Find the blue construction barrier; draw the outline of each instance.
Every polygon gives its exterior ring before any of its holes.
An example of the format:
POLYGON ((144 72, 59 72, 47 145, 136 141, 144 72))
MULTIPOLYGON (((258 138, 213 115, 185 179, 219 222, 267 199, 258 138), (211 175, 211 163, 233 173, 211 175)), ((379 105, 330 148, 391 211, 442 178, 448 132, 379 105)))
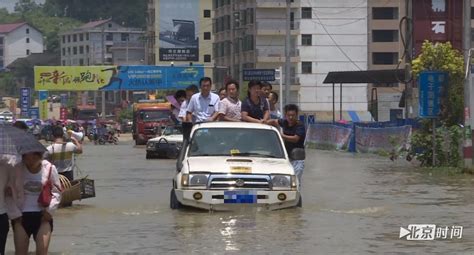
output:
POLYGON ((332 149, 353 152, 373 152, 399 150, 407 146, 410 138, 413 127, 419 128, 419 120, 403 120, 392 122, 363 122, 349 123, 317 122, 314 124, 307 124, 307 129, 306 144, 309 148, 324 149, 332 149))

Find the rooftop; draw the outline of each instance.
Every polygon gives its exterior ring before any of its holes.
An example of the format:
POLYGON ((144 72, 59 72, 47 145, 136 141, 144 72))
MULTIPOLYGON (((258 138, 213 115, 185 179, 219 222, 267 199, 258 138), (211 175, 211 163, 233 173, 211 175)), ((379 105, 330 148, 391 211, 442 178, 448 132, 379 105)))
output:
POLYGON ((85 29, 94 28, 98 26, 102 25, 110 21, 111 21, 110 17, 109 19, 93 21, 85 24, 78 28, 81 29, 85 29))
POLYGON ((0 34, 6 34, 11 32, 28 23, 24 22, 17 22, 19 23, 2 24, 0 24, 0 34))

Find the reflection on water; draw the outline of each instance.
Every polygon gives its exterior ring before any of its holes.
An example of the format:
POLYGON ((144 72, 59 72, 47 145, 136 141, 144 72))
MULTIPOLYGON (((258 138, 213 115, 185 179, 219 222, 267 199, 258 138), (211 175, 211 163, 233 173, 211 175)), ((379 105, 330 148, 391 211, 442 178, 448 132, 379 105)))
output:
MULTIPOLYGON (((85 154, 78 160, 82 170, 96 180, 97 198, 82 201, 71 208, 60 210, 56 216, 54 237, 51 246, 52 252, 63 252, 69 254, 123 253, 158 254, 350 254, 419 252, 426 253, 473 254, 474 238, 473 216, 474 208, 474 176, 445 176, 416 171, 410 166, 367 155, 310 151, 305 169, 303 185, 303 208, 299 208, 277 211, 270 211, 248 208, 232 212, 211 212, 195 210, 173 211, 169 209, 169 194, 174 173, 174 162, 170 160, 144 160, 144 148, 133 148, 129 143, 116 146, 87 146, 85 154), (463 239, 459 240, 420 242, 410 242, 398 238, 399 227, 423 223, 443 226, 464 225, 463 239), (104 163, 103 158, 114 159, 104 163)), ((12 243, 8 242, 8 250, 13 251, 12 243)))

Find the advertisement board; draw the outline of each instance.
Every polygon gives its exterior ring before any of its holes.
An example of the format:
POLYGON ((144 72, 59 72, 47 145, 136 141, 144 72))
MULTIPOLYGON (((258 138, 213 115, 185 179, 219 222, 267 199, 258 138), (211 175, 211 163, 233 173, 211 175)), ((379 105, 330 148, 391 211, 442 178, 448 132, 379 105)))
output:
POLYGON ((21 88, 20 106, 21 110, 21 116, 24 117, 28 117, 29 110, 30 106, 31 96, 31 92, 30 88, 24 87, 25 88, 21 88))
POLYGON ((48 101, 47 103, 48 95, 48 91, 45 91, 43 90, 38 92, 39 106, 39 118, 45 120, 43 119, 47 119, 48 115, 48 101))
POLYGON ((35 90, 66 91, 123 90, 149 90, 172 89, 182 89, 192 84, 198 84, 199 80, 204 76, 204 66, 194 65, 196 66, 107 66, 109 67, 99 66, 77 67, 78 69, 67 66, 47 66, 35 67, 35 90))
POLYGON ((448 73, 443 72, 431 71, 426 71, 419 74, 419 116, 422 118, 438 118, 441 108, 441 98, 443 91, 443 89, 448 80, 448 73))
POLYGON ((159 0, 160 11, 159 32, 159 61, 199 61, 199 24, 200 10, 199 1, 193 0, 180 1, 172 0, 159 0))

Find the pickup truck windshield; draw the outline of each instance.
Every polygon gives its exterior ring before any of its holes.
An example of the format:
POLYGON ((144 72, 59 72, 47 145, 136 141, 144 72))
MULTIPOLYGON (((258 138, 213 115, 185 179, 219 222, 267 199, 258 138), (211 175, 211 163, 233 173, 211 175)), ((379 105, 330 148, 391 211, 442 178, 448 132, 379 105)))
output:
POLYGON ((236 128, 202 128, 195 131, 191 140, 189 152, 189 156, 233 156, 254 157, 277 158, 284 158, 284 151, 280 141, 278 133, 272 130, 262 129, 250 129, 244 128, 240 129, 236 128))
POLYGON ((141 111, 140 114, 142 120, 146 122, 160 121, 164 119, 168 119, 170 116, 170 112, 168 111, 162 110, 159 110, 155 111, 141 111))

